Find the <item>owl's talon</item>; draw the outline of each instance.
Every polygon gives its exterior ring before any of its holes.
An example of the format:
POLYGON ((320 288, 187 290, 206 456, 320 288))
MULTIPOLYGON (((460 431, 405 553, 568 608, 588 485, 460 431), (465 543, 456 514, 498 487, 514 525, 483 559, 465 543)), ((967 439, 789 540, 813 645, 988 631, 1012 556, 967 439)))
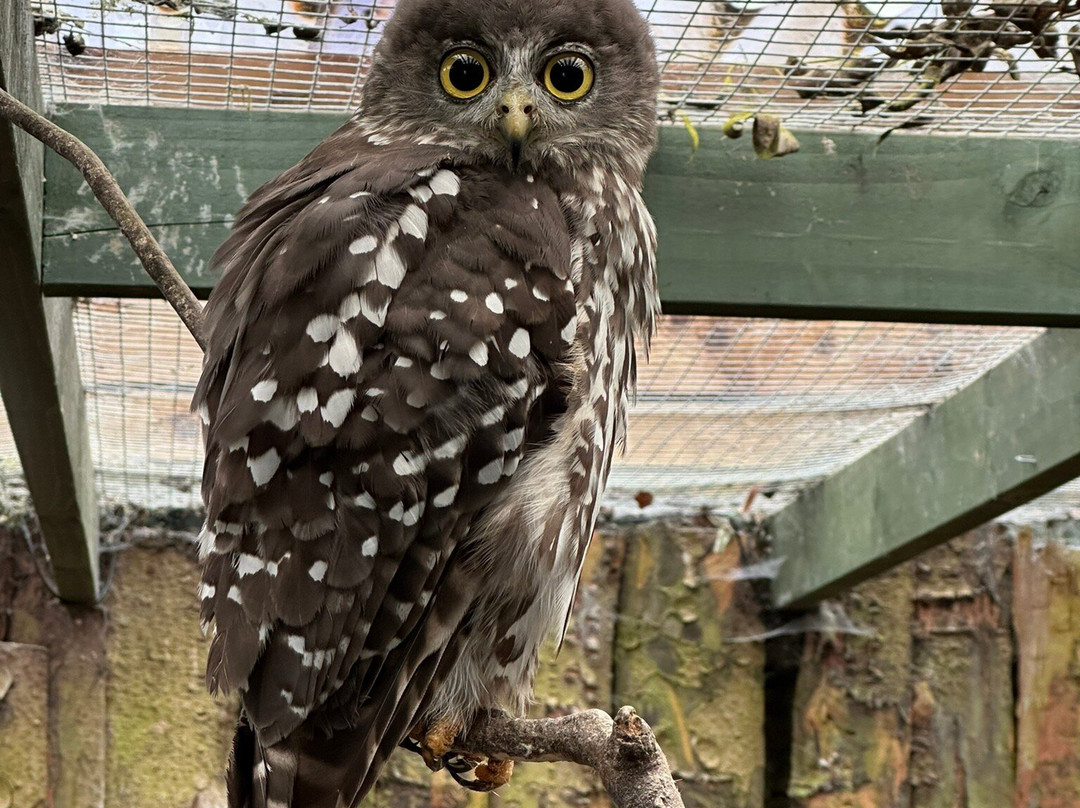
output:
POLYGON ((478 765, 474 761, 472 770, 474 775, 472 779, 468 779, 463 776, 466 772, 448 765, 447 769, 451 776, 459 785, 474 792, 487 793, 507 784, 511 778, 514 765, 514 760, 495 760, 490 758, 478 765))
POLYGON ((430 726, 422 724, 417 724, 410 735, 417 743, 417 748, 413 751, 418 751, 431 771, 435 772, 441 770, 444 765, 444 758, 452 747, 455 739, 462 726, 460 722, 448 720, 440 720, 430 726))

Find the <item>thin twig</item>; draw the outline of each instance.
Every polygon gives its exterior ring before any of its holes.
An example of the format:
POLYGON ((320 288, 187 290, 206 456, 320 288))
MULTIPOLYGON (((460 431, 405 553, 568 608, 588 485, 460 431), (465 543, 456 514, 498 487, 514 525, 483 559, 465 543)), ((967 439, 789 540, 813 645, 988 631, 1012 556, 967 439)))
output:
POLYGON ((485 714, 472 724, 466 736, 455 741, 455 751, 503 759, 538 762, 569 761, 590 767, 596 771, 616 808, 683 808, 684 804, 674 781, 667 761, 649 725, 630 707, 622 707, 613 719, 605 712, 593 709, 557 718, 537 719, 518 719, 499 712, 485 714))
POLYGON ((79 169, 97 200, 119 227, 147 272, 200 346, 205 350, 202 306, 140 217, 100 158, 78 138, 38 114, 0 88, 0 118, 8 120, 66 159, 79 169))

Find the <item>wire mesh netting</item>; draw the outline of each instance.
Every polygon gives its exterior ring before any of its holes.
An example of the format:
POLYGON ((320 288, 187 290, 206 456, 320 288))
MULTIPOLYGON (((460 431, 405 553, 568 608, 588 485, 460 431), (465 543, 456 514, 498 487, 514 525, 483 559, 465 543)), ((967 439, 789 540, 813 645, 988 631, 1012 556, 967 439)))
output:
MULTIPOLYGON (((789 128, 823 131, 908 129, 947 134, 1080 136, 1080 0, 1014 0, 1010 2, 700 2, 696 0, 636 0, 652 26, 662 70, 661 114, 672 123, 722 124, 741 113, 766 111, 780 115, 789 128)), ((608 500, 616 509, 638 509, 638 493, 647 491, 658 508, 699 506, 774 512, 800 490, 871 449, 1039 333, 1038 329, 667 317, 641 378, 639 404, 632 419, 628 452, 614 467, 608 500)), ((46 102, 246 109, 352 111, 372 53, 394 0, 44 0, 36 3, 37 53, 46 102)), ((199 508, 200 429, 187 410, 202 357, 163 302, 85 298, 76 305, 76 328, 98 490, 104 501, 150 508, 199 508)), ((9 428, 0 416, 0 504, 26 498, 9 428)), ((1072 484, 1024 509, 1033 518, 1061 513, 1080 504, 1080 485, 1072 484)))
MULTIPOLYGON (((768 514, 787 502, 798 490, 845 465, 972 380, 1039 333, 1039 329, 849 322, 823 322, 670 316, 665 318, 648 364, 641 369, 638 403, 632 418, 627 452, 614 466, 607 502, 619 512, 638 512, 638 494, 648 492, 656 510, 708 506, 730 511, 746 507, 768 514)), ((188 407, 199 372, 202 354, 164 302, 83 298, 76 303, 76 334, 98 490, 105 501, 147 508, 200 508, 201 433, 188 407)), ((21 491, 11 436, 0 422, 1 485, 21 491)), ((1055 508, 1080 501, 1066 496, 1055 508)))
MULTIPOLYGON (((766 111, 782 116, 790 128, 822 130, 917 128, 927 132, 1080 136, 1080 0, 826 2, 797 0, 769 3, 690 0, 636 0, 652 25, 663 75, 661 106, 665 117, 720 124, 738 113, 766 111)), ((42 0, 39 5, 38 54, 47 101, 211 107, 352 110, 372 51, 395 0, 42 0)))

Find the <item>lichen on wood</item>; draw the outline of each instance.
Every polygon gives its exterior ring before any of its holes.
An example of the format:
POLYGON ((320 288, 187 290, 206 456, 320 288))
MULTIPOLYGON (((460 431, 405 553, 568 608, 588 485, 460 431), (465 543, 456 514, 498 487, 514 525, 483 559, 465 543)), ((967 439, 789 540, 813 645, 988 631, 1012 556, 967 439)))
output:
POLYGON ((679 779, 686 805, 713 808, 758 808, 763 802, 764 743, 763 650, 760 643, 729 642, 737 638, 761 633, 756 606, 747 583, 727 580, 724 573, 739 566, 739 544, 719 542, 716 528, 649 524, 627 532, 628 546, 615 642, 615 699, 633 703, 655 731, 679 779))

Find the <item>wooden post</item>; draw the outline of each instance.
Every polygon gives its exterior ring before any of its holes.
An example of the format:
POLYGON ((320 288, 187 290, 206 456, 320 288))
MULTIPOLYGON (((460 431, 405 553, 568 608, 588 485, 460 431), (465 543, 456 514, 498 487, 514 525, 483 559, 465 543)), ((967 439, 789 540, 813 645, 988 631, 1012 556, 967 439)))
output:
POLYGON ((1080 554, 1074 546, 1051 541, 1035 549, 1030 529, 1021 530, 1015 549, 1015 622, 1019 675, 1016 711, 1018 742, 1016 766, 1017 790, 1015 808, 1073 808, 1080 793, 1080 643, 1080 554))
MULTIPOLYGON (((39 269, 42 210, 43 149, 40 143, 0 120, 0 279, 4 288, 0 300, 0 390, 42 532, 50 553, 57 588, 65 600, 92 603, 98 592, 98 514, 84 404, 84 392, 79 378, 70 300, 41 298, 39 269)), ((32 41, 32 22, 28 0, 0 3, 0 85, 31 107, 41 106, 32 41)))
POLYGON ((762 642, 739 642, 762 632, 750 583, 729 581, 728 575, 740 565, 738 541, 718 542, 716 528, 676 528, 656 523, 633 530, 629 535, 615 643, 615 701, 633 704, 653 728, 672 766, 687 808, 763 808, 764 798, 765 737, 764 650, 762 642))

